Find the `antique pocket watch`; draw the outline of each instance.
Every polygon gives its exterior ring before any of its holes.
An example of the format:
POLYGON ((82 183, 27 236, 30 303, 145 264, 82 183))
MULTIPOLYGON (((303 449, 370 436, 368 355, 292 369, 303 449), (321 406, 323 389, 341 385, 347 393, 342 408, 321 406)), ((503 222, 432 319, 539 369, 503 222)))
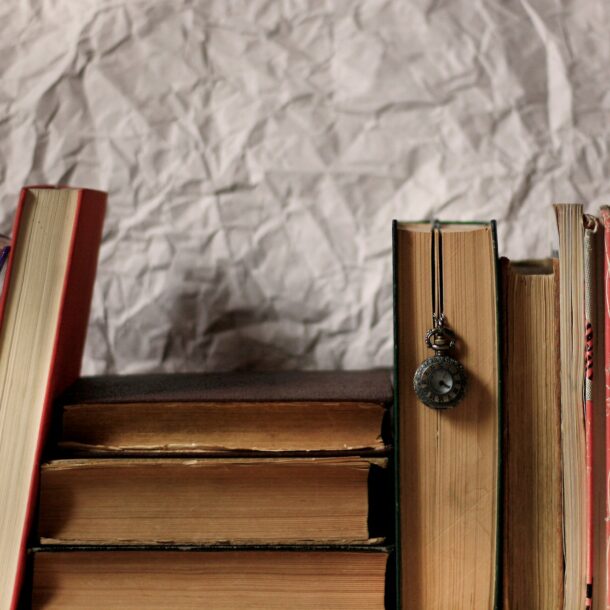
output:
POLYGON ((433 305, 432 317, 433 327, 426 333, 425 340, 426 346, 434 351, 434 355, 424 360, 418 367, 414 376, 414 389, 419 399, 428 407, 439 410, 444 410, 455 406, 464 398, 467 382, 467 375, 463 365, 449 354, 455 346, 456 337, 454 332, 448 327, 443 308, 443 287, 442 242, 441 225, 439 221, 434 221, 431 230, 432 301, 433 305))

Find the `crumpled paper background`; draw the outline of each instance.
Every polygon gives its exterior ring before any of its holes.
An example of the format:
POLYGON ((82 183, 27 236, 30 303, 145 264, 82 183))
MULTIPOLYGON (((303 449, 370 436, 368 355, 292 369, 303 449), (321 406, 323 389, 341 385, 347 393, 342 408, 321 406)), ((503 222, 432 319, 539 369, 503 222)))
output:
POLYGON ((56 0, 52 2, 8 2, 0 4, 0 142, 0 230, 9 231, 19 188, 26 183, 66 183, 109 190, 109 205, 84 363, 84 373, 291 368, 357 368, 392 364, 391 218, 498 219, 500 252, 516 259, 549 254, 553 201, 583 201, 591 211, 610 200, 610 36, 609 5, 602 0, 522 1, 421 0, 353 1, 180 1, 56 0))

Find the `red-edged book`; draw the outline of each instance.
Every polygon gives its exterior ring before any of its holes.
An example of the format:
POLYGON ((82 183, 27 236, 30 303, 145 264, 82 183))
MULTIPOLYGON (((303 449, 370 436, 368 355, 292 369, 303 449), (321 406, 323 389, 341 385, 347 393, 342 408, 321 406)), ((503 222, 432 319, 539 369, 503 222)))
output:
MULTIPOLYGON (((604 350, 605 360, 604 364, 605 396, 605 406, 604 410, 605 420, 605 450, 601 455, 605 460, 604 468, 605 476, 600 494, 603 499, 599 511, 604 518, 600 545, 605 559, 605 573, 600 574, 604 588, 604 600, 605 606, 598 605, 610 609, 610 497, 607 491, 608 483, 610 479, 610 207, 601 207, 600 214, 604 232, 604 266, 603 271, 604 317, 605 339, 604 350)), ((602 522, 601 518, 597 521, 602 522)))
POLYGON ((53 400, 79 376, 106 204, 106 194, 99 191, 61 187, 34 186, 22 189, 13 230, 12 245, 0 303, 0 610, 8 610, 16 607, 23 578, 29 525, 35 508, 39 462, 53 400))

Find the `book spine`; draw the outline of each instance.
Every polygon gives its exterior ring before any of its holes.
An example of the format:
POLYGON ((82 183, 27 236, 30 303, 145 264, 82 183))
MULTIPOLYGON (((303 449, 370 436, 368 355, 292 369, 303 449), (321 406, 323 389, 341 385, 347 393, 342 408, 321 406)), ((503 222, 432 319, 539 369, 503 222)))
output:
MULTIPOLYGON (((605 440, 606 474, 605 479, 607 488, 610 475, 610 208, 604 207, 600 212, 604 228, 604 303, 605 349, 604 367, 605 379, 605 403, 606 421, 605 440)), ((606 608, 610 610, 610 497, 606 491, 605 545, 606 559, 606 608)))
POLYGON ((597 221, 593 216, 585 215, 584 254, 584 278, 585 282, 584 301, 585 325, 585 347, 584 356, 585 374, 584 379, 585 401, 585 454, 586 476, 586 575, 585 608, 591 608, 593 596, 594 540, 594 520, 593 459, 593 380, 594 332, 593 321, 594 317, 595 287, 595 235, 597 231, 597 221))
POLYGON ((399 349, 398 314, 399 309, 398 292, 398 222, 395 218, 392 223, 392 270, 393 312, 393 372, 392 439, 394 447, 394 462, 393 467, 394 473, 395 523, 394 521, 396 551, 394 555, 394 585, 395 593, 394 606, 396 610, 402 608, 401 578, 402 570, 401 534, 400 503, 401 486, 400 459, 400 447, 399 436, 400 424, 398 370, 400 366, 399 349))

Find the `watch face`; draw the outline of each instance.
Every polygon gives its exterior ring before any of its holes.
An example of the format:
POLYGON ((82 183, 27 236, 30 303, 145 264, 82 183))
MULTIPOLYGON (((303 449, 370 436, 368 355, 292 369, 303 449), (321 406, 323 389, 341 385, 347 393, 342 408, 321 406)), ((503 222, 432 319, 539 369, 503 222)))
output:
POLYGON ((437 409, 446 409, 457 405, 462 399, 465 393, 467 378, 464 367, 454 358, 447 356, 435 355, 425 360, 418 368, 414 377, 414 389, 419 399, 429 407, 437 409))

